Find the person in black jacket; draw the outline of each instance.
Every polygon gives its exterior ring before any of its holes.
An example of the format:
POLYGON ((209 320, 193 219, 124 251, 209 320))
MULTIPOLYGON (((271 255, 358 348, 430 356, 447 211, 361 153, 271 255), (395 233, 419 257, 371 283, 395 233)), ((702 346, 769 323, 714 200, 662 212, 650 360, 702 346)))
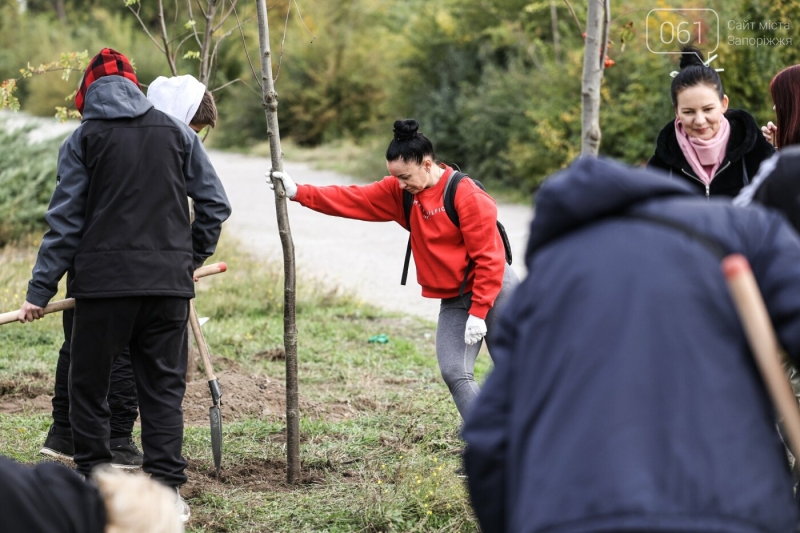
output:
POLYGON ((135 533, 145 531, 149 533, 178 533, 184 530, 173 503, 173 496, 166 488, 142 475, 129 475, 116 472, 111 469, 97 469, 88 482, 81 476, 61 464, 48 462, 30 466, 20 464, 0 455, 0 531, 26 533, 135 533))
POLYGON ((742 190, 740 194, 733 202, 737 205, 748 205, 753 201, 778 210, 788 219, 795 229, 800 233, 800 151, 800 85, 800 65, 794 65, 779 72, 770 83, 770 90, 777 118, 777 126, 771 122, 762 129, 765 137, 774 141, 780 152, 764 164, 750 186, 742 190))
POLYGON ((43 238, 20 316, 22 322, 43 317, 43 308, 56 292, 58 281, 69 268, 72 278, 69 288, 75 304, 69 375, 70 420, 78 472, 87 476, 96 465, 111 462, 108 393, 112 364, 129 345, 142 425, 143 471, 176 491, 176 505, 188 521, 189 511, 176 489, 186 481, 186 460, 182 457, 183 417, 181 405, 185 389, 187 326, 189 299, 194 297, 193 273, 215 250, 223 221, 231 214, 229 202, 197 134, 183 122, 154 108, 141 91, 130 63, 121 53, 105 48, 90 61, 74 101, 83 121, 59 149, 58 182, 46 216, 50 228, 43 238), (190 223, 187 195, 195 201, 195 221, 190 223))
POLYGON ((775 428, 774 410, 756 365, 720 266, 720 254, 741 253, 749 260, 783 348, 791 360, 800 363, 800 238, 780 216, 762 208, 739 209, 727 201, 700 199, 688 184, 655 172, 595 158, 583 158, 545 183, 539 191, 525 259, 530 274, 513 293, 499 319, 495 365, 465 421, 465 462, 471 499, 483 532, 691 532, 783 533, 795 531, 799 516, 783 444, 775 428))
POLYGON ((681 69, 672 81, 671 94, 676 118, 664 127, 658 137, 655 153, 648 162, 648 167, 660 169, 691 184, 696 191, 708 197, 719 195, 733 197, 755 177, 762 162, 770 157, 774 152, 773 146, 765 140, 754 118, 744 110, 728 109, 728 98, 724 93, 722 83, 718 73, 701 61, 699 52, 694 48, 684 48, 680 65, 681 69))

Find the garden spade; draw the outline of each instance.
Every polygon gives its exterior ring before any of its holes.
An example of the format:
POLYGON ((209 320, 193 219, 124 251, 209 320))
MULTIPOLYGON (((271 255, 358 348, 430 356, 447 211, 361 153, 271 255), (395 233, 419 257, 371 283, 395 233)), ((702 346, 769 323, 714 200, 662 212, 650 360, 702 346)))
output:
POLYGON ((189 321, 194 334, 196 343, 200 353, 204 369, 208 382, 212 399, 212 405, 209 409, 211 433, 212 451, 217 477, 219 477, 221 464, 222 444, 222 425, 220 408, 221 404, 221 388, 212 368, 209 351, 198 318, 194 302, 194 300, 190 300, 190 308, 189 321))

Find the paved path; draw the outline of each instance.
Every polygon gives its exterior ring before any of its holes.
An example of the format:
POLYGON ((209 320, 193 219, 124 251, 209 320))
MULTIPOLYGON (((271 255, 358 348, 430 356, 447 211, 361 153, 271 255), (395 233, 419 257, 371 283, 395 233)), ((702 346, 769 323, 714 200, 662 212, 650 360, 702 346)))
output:
MULTIPOLYGON (((289 216, 295 247, 299 279, 309 275, 356 292, 362 299, 389 310, 413 314, 435 321, 438 314, 438 300, 422 298, 412 260, 406 287, 400 284, 408 233, 396 223, 372 223, 322 215, 293 202, 289 202, 289 216)), ((209 155, 224 184, 234 211, 225 230, 238 238, 250 252, 259 257, 281 261, 282 253, 277 227, 274 198, 264 179, 264 172, 270 168, 270 159, 213 151, 209 155)), ((525 273, 522 259, 532 212, 530 206, 500 205, 499 218, 507 229, 515 258, 513 267, 520 277, 525 273)), ((353 179, 332 172, 315 170, 306 164, 286 162, 285 169, 297 182, 321 185, 354 183, 353 179)))

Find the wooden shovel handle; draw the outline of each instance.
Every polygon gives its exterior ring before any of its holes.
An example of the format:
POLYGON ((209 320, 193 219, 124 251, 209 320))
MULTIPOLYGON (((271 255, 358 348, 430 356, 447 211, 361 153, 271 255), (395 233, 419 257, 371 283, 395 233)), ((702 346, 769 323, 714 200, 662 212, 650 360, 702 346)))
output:
MULTIPOLYGON (((44 314, 48 314, 74 308, 75 300, 72 298, 56 301, 49 304, 44 308, 44 314)), ((20 309, 0 314, 0 325, 6 324, 19 321, 18 320, 20 309)))
POLYGON ((777 338, 763 299, 747 259, 738 253, 725 258, 722 262, 722 268, 755 360, 779 417, 784 436, 788 442, 789 449, 796 458, 800 458, 800 412, 797 401, 782 365, 777 338))
POLYGON ((212 368, 210 356, 207 344, 202 331, 199 321, 194 303, 194 299, 190 300, 189 315, 189 322, 195 338, 196 343, 200 353, 205 373, 208 381, 211 381, 216 379, 212 368))
MULTIPOLYGON (((227 264, 222 262, 212 264, 203 266, 194 271, 194 278, 200 278, 228 271, 227 270, 227 264)), ((56 301, 49 304, 44 308, 44 314, 48 314, 74 308, 75 302, 74 297, 62 300, 56 301)), ((20 309, 0 314, 0 325, 18 321, 20 309)))
POLYGON ((220 262, 212 264, 206 265, 201 267, 194 271, 194 278, 200 278, 215 274, 222 273, 227 271, 227 266, 225 262, 220 262))

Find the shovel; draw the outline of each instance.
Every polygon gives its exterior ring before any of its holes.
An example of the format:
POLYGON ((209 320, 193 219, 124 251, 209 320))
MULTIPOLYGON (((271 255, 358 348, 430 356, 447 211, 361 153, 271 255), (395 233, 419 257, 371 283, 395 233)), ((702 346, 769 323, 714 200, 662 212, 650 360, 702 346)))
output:
MULTIPOLYGON (((780 419, 780 423, 790 451, 796 458, 800 458, 800 416, 797 401, 782 365, 777 338, 770 318, 752 270, 746 258, 738 254, 732 254, 722 260, 722 269, 756 363, 771 398, 774 407, 780 419)), ((799 460, 795 460, 794 471, 796 479, 800 480, 799 460)))
MULTIPOLYGON (((224 272, 227 270, 227 266, 224 262, 220 262, 200 267, 195 271, 193 276, 196 280, 203 277, 224 272)), ((74 298, 67 298, 67 299, 56 301, 49 304, 44 308, 44 314, 48 314, 62 311, 74 308, 75 302, 74 298)), ((0 314, 0 325, 2 325, 18 321, 19 310, 16 310, 0 314)))
POLYGON ((221 404, 221 388, 212 368, 209 351, 198 318, 194 302, 194 300, 190 300, 190 309, 189 320, 203 363, 204 370, 207 378, 212 398, 213 405, 209 408, 212 448, 212 452, 217 478, 220 474, 222 447, 222 425, 220 408, 221 404))

